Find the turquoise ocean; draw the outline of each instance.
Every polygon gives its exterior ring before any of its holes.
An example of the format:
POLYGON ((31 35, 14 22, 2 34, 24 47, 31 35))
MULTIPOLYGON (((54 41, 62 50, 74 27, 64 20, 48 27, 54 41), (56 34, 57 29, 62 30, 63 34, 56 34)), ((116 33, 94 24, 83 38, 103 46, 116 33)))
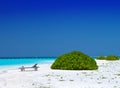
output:
POLYGON ((52 64, 55 60, 57 58, 53 57, 37 57, 39 58, 33 57, 0 57, 0 67, 5 66, 9 66, 22 65, 28 65, 37 64, 35 63, 40 64, 52 64))
MULTIPOLYGON (((56 57, 0 57, 0 67, 5 66, 9 66, 22 65, 32 65, 37 63, 38 64, 52 64, 56 59, 56 57)), ((94 60, 96 57, 93 57, 94 60)))

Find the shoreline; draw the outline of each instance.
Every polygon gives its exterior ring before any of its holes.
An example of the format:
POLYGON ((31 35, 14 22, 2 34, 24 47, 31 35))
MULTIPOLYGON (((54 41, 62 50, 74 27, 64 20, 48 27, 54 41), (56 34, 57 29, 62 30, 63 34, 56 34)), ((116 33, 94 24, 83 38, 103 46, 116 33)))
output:
MULTIPOLYGON (((5 68, 3 71, 0 69, 0 88, 64 88, 62 87, 67 88, 119 88, 120 86, 120 60, 116 61, 112 61, 96 60, 97 64, 98 64, 99 68, 98 70, 71 70, 56 70, 50 69, 51 64, 41 64, 39 65, 40 67, 38 71, 26 70, 28 71, 22 72, 21 73, 20 69, 13 69, 14 67, 8 70, 8 68, 5 68), (2 71, 2 74, 1 72, 2 71)), ((28 66, 30 66, 29 64, 28 66)))

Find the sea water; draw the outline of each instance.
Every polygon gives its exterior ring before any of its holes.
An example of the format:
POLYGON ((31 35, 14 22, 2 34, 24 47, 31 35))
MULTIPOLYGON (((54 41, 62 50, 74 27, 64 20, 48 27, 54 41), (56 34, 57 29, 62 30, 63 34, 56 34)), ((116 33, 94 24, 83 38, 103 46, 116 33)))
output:
MULTIPOLYGON (((22 65, 33 65, 37 63, 38 64, 52 64, 56 59, 56 57, 1 57, 0 60, 0 67, 3 66, 9 66, 22 65)), ((96 57, 93 57, 91 58, 96 59, 96 57)))
POLYGON ((9 66, 20 65, 24 65, 33 64, 33 65, 37 63, 38 64, 52 64, 55 60, 57 58, 53 57, 44 57, 35 58, 31 57, 33 58, 29 57, 31 58, 26 57, 28 58, 23 57, 25 58, 21 57, 23 58, 19 57, 18 58, 14 57, 7 58, 3 57, 5 58, 0 58, 0 66, 9 66))

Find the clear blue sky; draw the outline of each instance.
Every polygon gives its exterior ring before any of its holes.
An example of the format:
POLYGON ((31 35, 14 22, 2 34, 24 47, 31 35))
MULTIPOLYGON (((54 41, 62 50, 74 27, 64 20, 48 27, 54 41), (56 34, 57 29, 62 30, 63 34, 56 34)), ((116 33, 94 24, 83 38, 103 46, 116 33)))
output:
POLYGON ((72 50, 76 50, 81 51, 89 55, 94 56, 103 55, 107 55, 111 54, 120 55, 120 1, 112 0, 58 0, 0 0, 0 55, 1 57, 14 56, 39 56, 43 57, 54 56, 58 56, 64 53, 72 51, 72 50))

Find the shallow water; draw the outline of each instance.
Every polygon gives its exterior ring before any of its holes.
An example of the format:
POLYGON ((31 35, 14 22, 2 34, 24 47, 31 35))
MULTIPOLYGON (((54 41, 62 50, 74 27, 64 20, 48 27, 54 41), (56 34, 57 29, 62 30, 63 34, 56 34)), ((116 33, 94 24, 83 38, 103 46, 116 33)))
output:
POLYGON ((48 58, 50 57, 44 58, 46 57, 42 58, 0 58, 0 66, 7 66, 20 65, 34 64, 36 63, 39 64, 49 64, 53 63, 56 58, 52 57, 48 58))

